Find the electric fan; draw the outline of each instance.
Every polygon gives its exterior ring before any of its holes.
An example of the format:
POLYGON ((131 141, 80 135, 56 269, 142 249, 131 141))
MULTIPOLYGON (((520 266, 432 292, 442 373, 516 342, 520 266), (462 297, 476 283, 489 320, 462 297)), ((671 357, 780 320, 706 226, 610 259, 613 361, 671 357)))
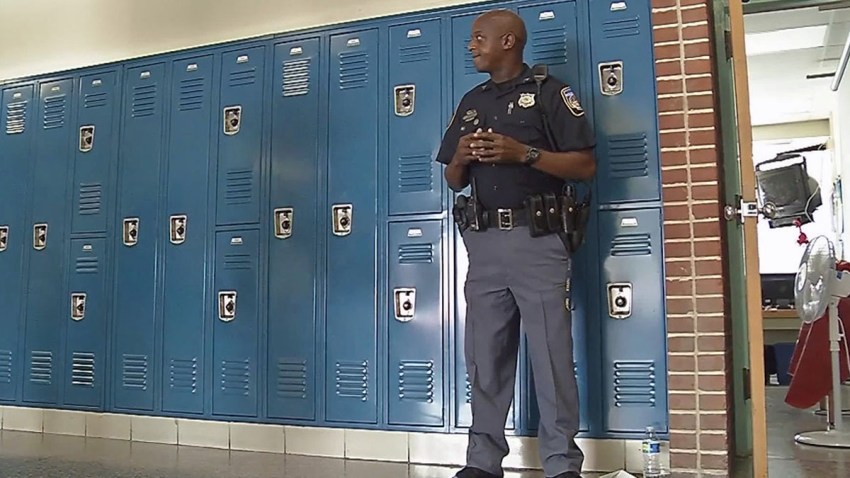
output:
MULTIPOLYGON (((801 320, 806 323, 811 323, 822 318, 828 309, 830 351, 831 355, 832 399, 830 410, 836 411, 841 409, 840 364, 840 342, 843 326, 838 313, 838 304, 840 299, 850 296, 850 274, 836 270, 836 258, 832 242, 824 236, 818 236, 808 244, 800 263, 795 281, 795 306, 801 320)), ((795 442, 816 446, 839 448, 850 448, 850 431, 844 428, 843 413, 833 413, 835 426, 826 430, 801 433, 795 436, 795 442)))

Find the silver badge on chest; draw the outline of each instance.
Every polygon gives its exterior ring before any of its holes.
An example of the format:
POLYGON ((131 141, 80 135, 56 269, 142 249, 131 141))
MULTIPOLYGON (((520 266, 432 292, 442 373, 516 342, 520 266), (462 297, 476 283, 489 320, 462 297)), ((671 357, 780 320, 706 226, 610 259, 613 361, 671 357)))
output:
POLYGON ((518 98, 517 105, 520 107, 525 108, 529 108, 535 105, 535 93, 520 93, 519 100, 518 98))

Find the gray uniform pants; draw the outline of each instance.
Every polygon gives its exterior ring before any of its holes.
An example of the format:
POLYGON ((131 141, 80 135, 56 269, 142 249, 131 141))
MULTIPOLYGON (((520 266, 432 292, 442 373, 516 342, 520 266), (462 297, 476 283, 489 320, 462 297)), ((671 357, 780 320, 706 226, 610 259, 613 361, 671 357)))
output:
POLYGON ((560 237, 554 234, 532 239, 525 226, 510 230, 489 229, 483 232, 465 231, 462 236, 470 259, 465 289, 467 304, 465 343, 465 357, 471 384, 473 422, 469 435, 467 465, 498 475, 502 475, 502 461, 509 451, 505 435, 505 424, 514 393, 521 320, 527 337, 540 415, 538 438, 541 462, 546 476, 552 477, 567 471, 580 472, 584 456, 574 441, 579 425, 578 393, 573 368, 573 353, 570 312, 565 307, 565 284, 570 266, 570 258, 560 237))

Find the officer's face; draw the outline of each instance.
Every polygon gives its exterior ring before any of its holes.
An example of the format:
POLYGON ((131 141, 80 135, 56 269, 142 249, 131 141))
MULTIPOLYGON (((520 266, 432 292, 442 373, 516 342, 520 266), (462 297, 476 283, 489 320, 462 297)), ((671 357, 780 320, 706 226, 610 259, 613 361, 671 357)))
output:
POLYGON ((485 16, 481 16, 475 21, 472 28, 472 33, 468 47, 472 55, 474 64, 476 68, 479 72, 491 72, 495 66, 499 64, 505 55, 505 51, 503 48, 503 41, 505 38, 505 33, 497 30, 495 23, 485 16))

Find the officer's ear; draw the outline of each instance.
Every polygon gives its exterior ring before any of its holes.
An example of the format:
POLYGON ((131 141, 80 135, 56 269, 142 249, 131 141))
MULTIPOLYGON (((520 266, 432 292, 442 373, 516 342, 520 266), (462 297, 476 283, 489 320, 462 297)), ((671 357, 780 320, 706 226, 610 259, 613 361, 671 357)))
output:
POLYGON ((517 43, 515 33, 509 32, 502 36, 501 40, 502 44, 502 48, 505 50, 512 50, 517 43))

